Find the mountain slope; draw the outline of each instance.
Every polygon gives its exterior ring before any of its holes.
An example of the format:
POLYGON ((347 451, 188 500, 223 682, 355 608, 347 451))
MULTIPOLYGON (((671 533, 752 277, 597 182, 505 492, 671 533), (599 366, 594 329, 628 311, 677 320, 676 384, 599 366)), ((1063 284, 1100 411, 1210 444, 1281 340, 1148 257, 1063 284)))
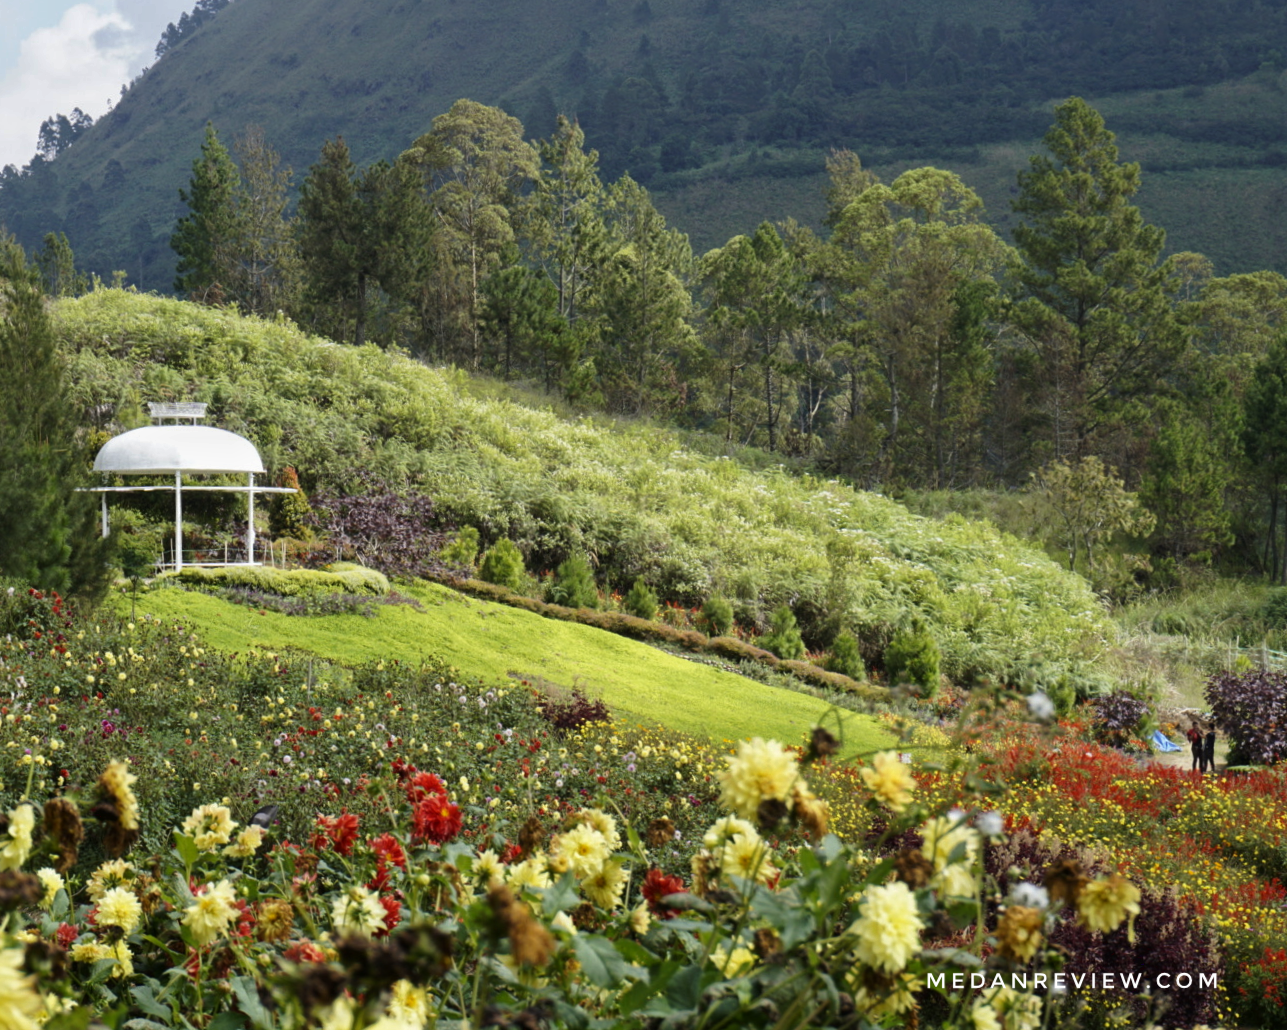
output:
POLYGON ((1269 208, 1287 180, 1287 110, 1281 88, 1287 47, 1287 7, 1226 0, 1158 6, 1146 0, 980 0, 892 5, 882 0, 553 0, 537 6, 512 0, 237 0, 171 50, 127 92, 115 109, 53 161, 0 175, 0 219, 30 247, 45 230, 65 229, 82 259, 103 275, 118 267, 148 288, 168 288, 173 259, 166 244, 207 119, 228 139, 256 123, 300 175, 315 160, 323 139, 343 133, 359 162, 395 155, 461 96, 501 106, 523 119, 531 136, 546 135, 558 110, 578 115, 610 178, 626 170, 658 192, 661 206, 702 250, 767 218, 817 219, 822 156, 829 146, 848 146, 882 171, 921 162, 950 166, 981 190, 1002 225, 1013 177, 1049 122, 1048 101, 1074 93, 1104 98, 1112 128, 1123 128, 1123 155, 1168 171, 1146 181, 1145 214, 1165 216, 1175 248, 1217 251, 1219 272, 1287 263, 1280 242, 1268 237, 1225 248, 1230 192, 1269 208))

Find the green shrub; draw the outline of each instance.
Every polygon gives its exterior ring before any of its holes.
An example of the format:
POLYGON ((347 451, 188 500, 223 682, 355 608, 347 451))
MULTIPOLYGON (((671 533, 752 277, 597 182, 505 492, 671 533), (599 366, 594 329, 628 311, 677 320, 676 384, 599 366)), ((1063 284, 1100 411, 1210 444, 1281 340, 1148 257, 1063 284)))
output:
POLYGON ((440 552, 439 556, 445 564, 473 567, 477 558, 480 540, 478 530, 471 526, 465 526, 458 533, 454 540, 440 552))
POLYGON ((598 592, 590 566, 585 557, 579 554, 574 554, 559 565, 553 580, 546 589, 546 601, 574 608, 597 608, 599 600, 598 592))
POLYGON ((382 596, 390 593, 388 578, 380 572, 350 563, 336 563, 327 571, 306 569, 285 570, 261 566, 236 566, 213 568, 190 567, 158 577, 162 580, 176 580, 185 585, 222 588, 238 587, 288 597, 300 597, 337 592, 382 596))
POLYGON ((296 493, 272 495, 269 507, 271 532, 276 536, 307 540, 312 534, 312 508, 300 484, 295 468, 287 465, 276 484, 281 487, 293 488, 296 493))
POLYGON ((502 538, 484 554, 479 570, 479 577, 486 582, 506 587, 515 592, 520 592, 525 582, 525 570, 522 556, 515 544, 507 538, 502 538))
POLYGON ((845 631, 836 636, 826 668, 831 671, 836 672, 855 680, 863 680, 867 676, 857 640, 851 632, 845 631))
POLYGON ((796 619, 789 606, 783 604, 774 613, 771 620, 771 631, 759 639, 760 645, 782 659, 795 660, 802 658, 805 653, 805 648, 796 619))
POLYGON ((706 600, 701 610, 699 621, 709 636, 716 637, 723 637, 728 635, 733 625, 733 609, 730 602, 719 596, 712 596, 706 600))
POLYGON ((650 620, 655 618, 658 606, 658 596, 646 584, 641 577, 636 579, 630 590, 624 599, 623 604, 627 612, 639 618, 650 620))
POLYGON ((899 631, 893 638, 885 651, 884 660, 885 671, 891 686, 911 684, 920 688, 924 696, 933 698, 939 689, 940 651, 932 635, 924 629, 918 627, 899 631))
POLYGON ((1287 626, 1287 587, 1279 586, 1269 590, 1262 609, 1262 617, 1277 629, 1287 626))

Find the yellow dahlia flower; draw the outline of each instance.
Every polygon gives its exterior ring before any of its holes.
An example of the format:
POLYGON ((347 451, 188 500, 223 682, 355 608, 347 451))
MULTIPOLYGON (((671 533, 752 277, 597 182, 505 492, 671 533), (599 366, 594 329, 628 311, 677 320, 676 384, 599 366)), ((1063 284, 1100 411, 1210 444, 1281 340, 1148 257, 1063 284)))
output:
POLYGON ((548 888, 552 884, 547 870, 545 857, 541 855, 535 855, 522 862, 508 867, 506 882, 516 889, 529 888, 548 888))
POLYGON ((40 1016, 44 1009, 44 1002, 35 987, 34 978, 22 972, 24 952, 21 948, 5 948, 0 953, 0 1026, 5 1030, 37 1030, 40 1016))
POLYGON ((933 863, 936 872, 941 872, 951 864, 960 863, 972 866, 978 857, 981 838, 978 831, 966 825, 962 819, 954 819, 949 816, 941 816, 930 820, 920 829, 923 840, 922 854, 933 863))
POLYGON ((65 888, 65 883, 61 875, 51 867, 46 867, 39 870, 36 874, 41 883, 43 890, 43 894, 39 903, 41 908, 48 910, 52 907, 58 891, 65 888))
POLYGON ((74 944, 70 951, 70 956, 73 961, 90 964, 112 957, 111 949, 106 945, 96 941, 74 944))
POLYGON ((601 834, 604 838, 610 853, 614 853, 622 847, 622 841, 614 817, 598 808, 580 810, 576 817, 579 822, 586 823, 601 834))
POLYGON ((502 879, 504 874, 504 867, 495 851, 488 849, 480 852, 473 866, 474 875, 477 879, 487 883, 497 879, 502 879))
POLYGON ((772 880, 778 872, 771 860, 771 853, 768 847, 757 835, 750 837, 739 834, 730 841, 726 842, 717 854, 720 861, 720 867, 722 875, 733 875, 766 884, 772 880))
POLYGON ((119 927, 127 936, 137 929, 142 917, 142 906, 133 892, 121 887, 116 887, 106 892, 98 902, 96 920, 99 925, 107 925, 119 927))
POLYGON ((110 889, 120 886, 133 878, 133 868, 131 864, 121 859, 114 859, 102 863, 91 876, 87 886, 87 891, 91 901, 97 902, 110 889))
POLYGON ((123 761, 112 761, 101 775, 98 785, 115 800, 120 826, 127 831, 137 831, 139 827, 139 808, 136 796, 131 787, 137 781, 137 777, 129 771, 128 763, 123 761))
POLYGON ((582 881, 581 886, 587 898, 597 906, 604 909, 615 909, 620 903, 625 887, 627 877, 620 861, 610 860, 602 865, 593 875, 582 881))
POLYGON ((1135 944, 1134 921, 1140 912, 1140 892, 1133 882, 1115 873, 1107 877, 1090 882, 1082 890, 1077 901, 1079 919, 1087 929, 1107 934, 1119 927, 1124 919, 1128 919, 1128 938, 1131 944, 1135 944))
POLYGON ((850 929, 857 935, 856 956, 862 963, 888 976, 900 973, 920 947, 920 933, 924 925, 918 911, 915 896, 905 883, 899 882, 869 887, 863 892, 861 913, 850 929))
POLYGON ((745 819, 756 821, 761 803, 767 800, 781 801, 789 810, 791 803, 791 789, 800 775, 796 757, 775 740, 767 741, 757 737, 749 741, 739 741, 737 754, 727 759, 727 767, 716 774, 722 786, 721 802, 726 808, 745 819))
POLYGON ((193 838, 198 849, 202 851, 211 851, 229 843, 233 831, 237 824, 231 817, 230 810, 225 806, 218 804, 206 804, 195 809, 182 825, 183 831, 193 838))
POLYGON ((605 836, 587 823, 578 823, 575 827, 551 840, 550 853, 551 863, 566 861, 567 867, 578 880, 594 875, 608 858, 611 852, 605 836))
POLYGON ((9 822, 8 833, 9 839, 0 849, 0 870, 18 870, 29 856, 32 848, 32 837, 35 821, 35 810, 31 805, 21 804, 7 813, 9 822))
POLYGON ((231 857, 245 858, 251 857, 262 844, 265 830, 259 826, 248 826, 238 834, 235 841, 225 848, 223 853, 231 857))
POLYGON ((332 906, 332 923, 337 937, 353 934, 370 938, 383 924, 386 913, 376 894, 363 886, 353 886, 341 893, 332 906))
POLYGON ((424 988, 413 985, 410 981, 403 979, 394 983, 391 997, 386 1007, 385 1018, 391 1021, 398 1026, 420 1030, 429 1020, 432 1013, 428 993, 424 988))
POLYGON ((924 988, 924 982, 908 973, 902 973, 887 987, 882 989, 868 990, 867 985, 860 985, 854 995, 854 1003, 864 1014, 873 1019, 879 1019, 888 1015, 899 1015, 911 1011, 916 1005, 915 993, 924 988))
POLYGON ((718 849, 726 842, 739 835, 752 839, 758 839, 759 835, 755 826, 749 821, 733 816, 724 816, 711 825, 704 835, 703 842, 706 848, 714 851, 718 849))
POLYGON ((862 767, 860 771, 863 781, 881 803, 895 812, 902 812, 911 801, 916 784, 909 765, 901 763, 896 752, 889 751, 876 754, 873 758, 871 767, 862 767))
POLYGON ((996 933, 1002 956, 1025 964, 1032 959, 1043 940, 1042 929, 1044 919, 1042 911, 1036 908, 1012 905, 1005 912, 998 922, 996 933))
POLYGON ((754 967, 755 963, 755 955, 747 948, 740 945, 730 949, 725 944, 719 944, 711 956, 711 960, 725 977, 734 978, 754 967))
POLYGON ((632 931, 641 936, 647 932, 652 922, 652 917, 646 902, 641 902, 631 913, 629 923, 632 931))
POLYGON ((239 911, 235 904, 236 899, 234 886, 226 879, 216 884, 207 884, 207 888, 185 911, 185 916, 182 922, 189 930, 194 941, 198 947, 204 946, 223 935, 239 915, 239 911))

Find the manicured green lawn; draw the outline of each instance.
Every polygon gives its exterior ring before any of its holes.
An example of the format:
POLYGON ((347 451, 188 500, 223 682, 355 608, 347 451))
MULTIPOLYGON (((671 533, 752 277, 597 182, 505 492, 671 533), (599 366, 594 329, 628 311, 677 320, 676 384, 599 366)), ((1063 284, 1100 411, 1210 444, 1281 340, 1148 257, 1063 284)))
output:
MULTIPOLYGON (((298 649, 347 665, 382 659, 414 663, 435 653, 469 676, 492 680, 505 678, 542 679, 567 687, 579 686, 591 697, 600 697, 623 716, 720 741, 758 736, 801 744, 830 706, 808 695, 774 687, 670 655, 642 643, 591 627, 546 619, 535 614, 466 596, 427 582, 409 590, 425 607, 378 606, 375 619, 356 615, 301 617, 247 608, 204 594, 168 588, 139 595, 138 611, 190 624, 211 647, 226 651, 298 649)), ((895 738, 871 717, 845 712, 845 755, 893 746, 895 738)), ((834 731, 834 714, 826 722, 834 731)))

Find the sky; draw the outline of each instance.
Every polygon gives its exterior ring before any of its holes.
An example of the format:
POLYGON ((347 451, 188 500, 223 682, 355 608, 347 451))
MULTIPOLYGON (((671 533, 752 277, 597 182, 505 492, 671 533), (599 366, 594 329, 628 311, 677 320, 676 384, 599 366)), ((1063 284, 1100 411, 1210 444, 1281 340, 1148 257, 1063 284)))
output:
POLYGON ((35 153, 40 124, 49 116, 79 108, 97 119, 119 98, 120 88, 154 60, 155 45, 167 25, 193 6, 193 0, 0 0, 0 166, 26 164, 35 153))

